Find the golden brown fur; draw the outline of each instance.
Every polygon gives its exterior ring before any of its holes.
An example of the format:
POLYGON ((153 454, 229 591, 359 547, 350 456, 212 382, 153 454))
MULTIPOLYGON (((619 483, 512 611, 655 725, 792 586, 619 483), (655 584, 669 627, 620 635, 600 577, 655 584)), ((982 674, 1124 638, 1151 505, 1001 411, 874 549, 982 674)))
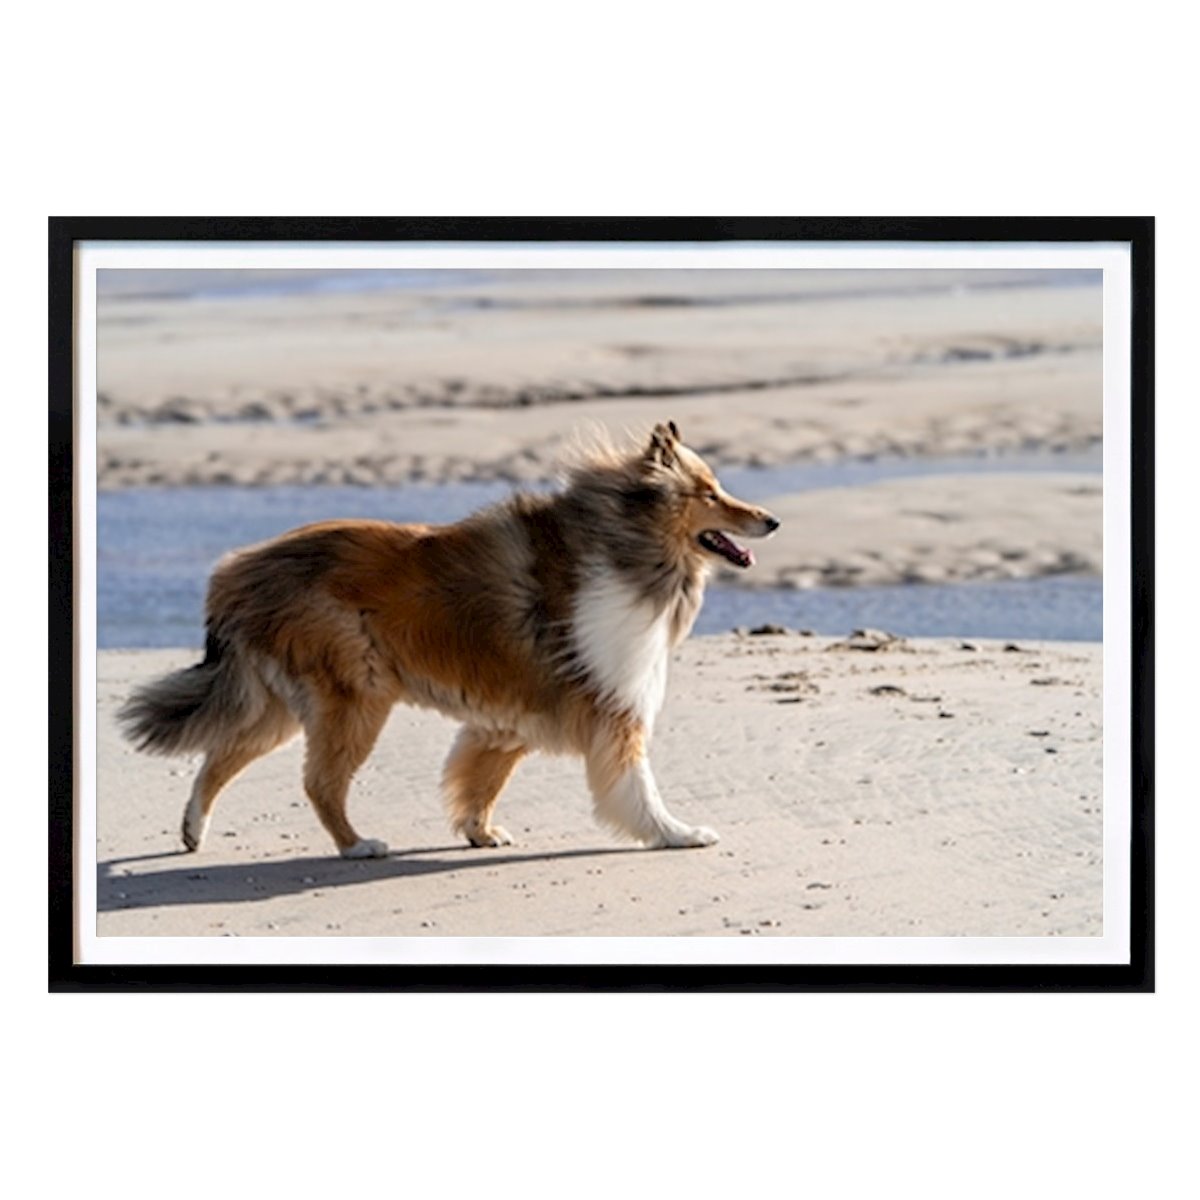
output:
POLYGON ((321 821, 344 855, 381 854, 387 847, 360 837, 345 814, 349 786, 397 702, 432 707, 465 723, 445 767, 443 784, 452 824, 475 845, 499 845, 511 840, 491 819, 496 800, 519 760, 533 749, 583 754, 600 818, 653 845, 708 844, 716 835, 681 825, 663 808, 644 760, 654 707, 641 696, 659 697, 658 665, 642 663, 643 641, 613 647, 615 667, 608 664, 608 640, 624 638, 624 605, 647 623, 645 654, 663 654, 691 630, 713 554, 697 540, 703 530, 724 529, 762 536, 777 524, 766 512, 725 495, 704 462, 680 444, 674 425, 660 426, 640 453, 593 452, 570 471, 565 489, 556 495, 521 495, 454 525, 404 526, 375 521, 337 521, 308 526, 228 556, 212 574, 207 603, 207 647, 204 662, 139 689, 121 712, 129 737, 151 753, 205 753, 184 820, 184 841, 198 848, 219 791, 246 765, 302 729, 306 735, 305 788, 321 821))

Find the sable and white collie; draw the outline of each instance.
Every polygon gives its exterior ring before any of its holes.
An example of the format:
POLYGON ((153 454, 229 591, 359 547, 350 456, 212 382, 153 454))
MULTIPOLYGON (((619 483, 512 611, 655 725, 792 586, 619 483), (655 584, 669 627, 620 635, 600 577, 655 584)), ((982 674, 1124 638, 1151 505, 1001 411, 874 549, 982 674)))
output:
POLYGON ((306 736, 305 788, 318 816, 345 858, 384 856, 385 842, 359 836, 345 813, 350 784, 398 701, 430 707, 464 723, 444 767, 443 786, 453 827, 475 846, 503 846, 513 839, 492 819, 498 796, 519 761, 532 750, 583 755, 598 819, 650 848, 712 845, 715 832, 679 821, 665 808, 647 760, 648 741, 664 698, 669 651, 691 631, 710 566, 718 559, 746 569, 754 560, 728 533, 762 538, 779 527, 771 513, 728 496, 702 458, 681 444, 675 424, 656 425, 648 444, 624 453, 607 446, 590 452, 568 470, 565 488, 556 494, 520 494, 455 524, 435 527, 350 519, 310 525, 230 555, 216 567, 208 591, 206 652, 203 661, 138 689, 120 711, 125 733, 140 749, 159 754, 205 753, 183 817, 182 838, 189 850, 200 849, 218 793, 246 766, 303 729, 306 736))

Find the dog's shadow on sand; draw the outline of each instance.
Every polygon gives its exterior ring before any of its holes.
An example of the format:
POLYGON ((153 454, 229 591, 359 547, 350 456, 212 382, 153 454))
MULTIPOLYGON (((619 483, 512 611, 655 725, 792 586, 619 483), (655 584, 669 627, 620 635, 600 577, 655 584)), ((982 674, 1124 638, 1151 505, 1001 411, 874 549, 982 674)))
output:
POLYGON ((327 857, 309 857, 205 865, 203 858, 181 850, 160 854, 112 859, 98 864, 97 912, 170 906, 234 903, 319 892, 383 880, 546 862, 640 853, 638 847, 610 847, 524 854, 479 850, 457 845, 392 851, 385 858, 350 860, 327 857), (180 862, 157 870, 123 872, 130 865, 158 861, 180 862))

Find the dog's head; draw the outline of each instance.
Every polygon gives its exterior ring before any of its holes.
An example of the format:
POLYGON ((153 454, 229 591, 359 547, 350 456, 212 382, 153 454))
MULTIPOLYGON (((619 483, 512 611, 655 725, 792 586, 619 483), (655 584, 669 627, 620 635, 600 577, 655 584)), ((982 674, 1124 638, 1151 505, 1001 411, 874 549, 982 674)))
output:
POLYGON ((648 476, 666 489, 671 497, 674 521, 690 552, 711 559, 719 559, 741 569, 749 568, 754 562, 753 554, 734 540, 733 534, 754 538, 771 536, 781 523, 766 510, 733 497, 722 488, 714 472, 700 456, 682 443, 677 425, 672 421, 656 425, 642 456, 643 466, 648 476))

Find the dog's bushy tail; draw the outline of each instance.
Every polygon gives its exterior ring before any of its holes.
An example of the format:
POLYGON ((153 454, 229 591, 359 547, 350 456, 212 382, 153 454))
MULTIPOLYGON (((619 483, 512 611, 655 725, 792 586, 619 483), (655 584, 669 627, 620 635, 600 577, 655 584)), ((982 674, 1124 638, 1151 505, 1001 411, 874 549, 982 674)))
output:
POLYGON ((220 743, 251 717, 251 692, 244 668, 227 647, 210 636, 204 661, 139 687, 118 711, 118 720, 126 737, 138 750, 159 755, 183 755, 205 750, 220 743))

